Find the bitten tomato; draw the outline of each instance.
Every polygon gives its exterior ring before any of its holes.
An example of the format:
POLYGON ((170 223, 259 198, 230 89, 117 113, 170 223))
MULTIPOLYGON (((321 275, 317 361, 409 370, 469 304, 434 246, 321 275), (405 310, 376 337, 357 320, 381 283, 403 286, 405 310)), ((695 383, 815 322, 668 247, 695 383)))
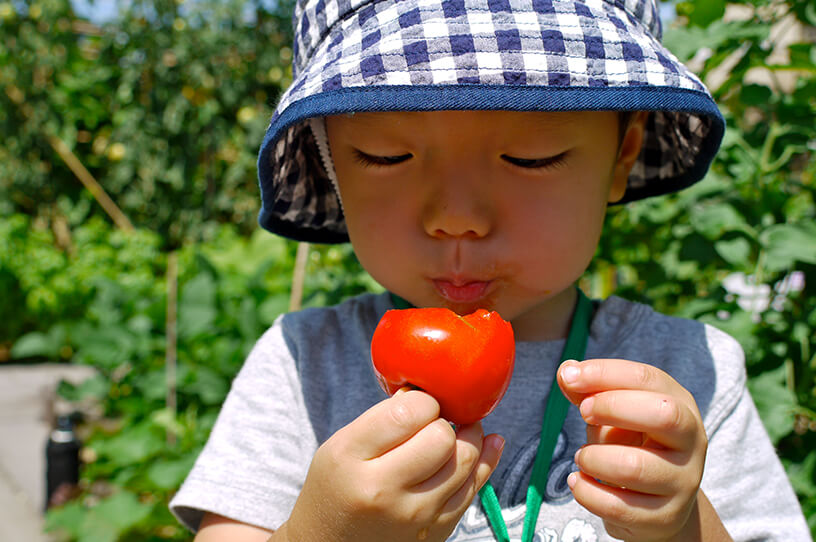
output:
POLYGON ((515 346, 513 331, 509 322, 503 320, 498 313, 480 309, 467 316, 461 316, 445 308, 388 310, 380 321, 372 338, 371 353, 374 370, 383 389, 390 395, 404 386, 415 386, 432 395, 440 404, 442 418, 457 424, 474 423, 488 415, 497 405, 507 390, 514 368, 515 346))

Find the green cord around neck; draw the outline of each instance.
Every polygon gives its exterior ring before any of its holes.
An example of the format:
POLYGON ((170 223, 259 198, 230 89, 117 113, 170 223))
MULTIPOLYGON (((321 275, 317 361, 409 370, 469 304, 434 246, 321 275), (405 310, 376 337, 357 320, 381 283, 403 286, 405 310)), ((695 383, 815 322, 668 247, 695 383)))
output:
MULTIPOLYGON (((525 516, 521 542, 532 542, 546 484, 554 449, 569 407, 569 403, 562 393, 554 375, 543 419, 540 440, 527 492, 525 516)), ((561 357, 561 362, 572 359, 581 361, 585 354, 593 310, 591 301, 578 289, 578 297, 569 332, 561 357)), ((501 511, 497 495, 489 481, 479 492, 483 508, 496 538, 498 542, 509 542, 509 535, 501 511)))
MULTIPOLYGON (((527 492, 525 516, 522 534, 522 542, 532 542, 537 520, 542 502, 553 453, 569 407, 569 403, 562 393, 554 375, 543 418, 540 440, 527 492)), ((579 361, 585 356, 593 310, 592 303, 581 290, 577 289, 577 299, 568 336, 561 355, 561 362, 572 359, 579 361)), ((479 493, 481 503, 489 523, 498 542, 509 542, 509 535, 494 488, 488 481, 479 493)), ((413 308, 411 304, 391 292, 390 299, 395 308, 401 309, 413 308)))

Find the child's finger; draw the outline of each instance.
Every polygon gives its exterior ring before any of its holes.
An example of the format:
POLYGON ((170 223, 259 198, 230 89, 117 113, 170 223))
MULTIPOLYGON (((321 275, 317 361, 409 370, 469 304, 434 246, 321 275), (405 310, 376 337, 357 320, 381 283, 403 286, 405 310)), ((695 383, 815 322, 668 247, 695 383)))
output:
POLYGON ((661 509, 669 505, 671 497, 650 495, 604 484, 598 481, 588 474, 578 471, 570 474, 567 481, 576 500, 580 504, 591 513, 613 523, 630 525, 630 527, 651 522, 661 509))
POLYGON ((688 406, 669 395, 647 391, 619 390, 594 394, 584 399, 579 406, 582 417, 590 425, 611 425, 625 430, 646 433, 651 439, 664 446, 674 449, 690 449, 696 445, 700 424, 696 415, 688 406))
MULTIPOLYGON (((460 438, 446 420, 437 418, 419 431, 406 441, 372 461, 387 472, 390 478, 399 482, 403 488, 411 488, 433 477, 451 463, 456 461, 456 456, 461 446, 460 438)), ((480 451, 470 452, 476 459, 480 451)), ((481 444, 481 430, 479 430, 479 447, 481 444)))
POLYGON ((560 367, 557 374, 558 381, 562 391, 570 402, 577 405, 586 396, 598 392, 612 390, 645 390, 670 394, 677 394, 685 391, 673 378, 663 371, 648 364, 618 359, 591 359, 582 362, 566 361, 560 367))
POLYGON ((621 445, 606 444, 604 445, 588 445, 581 448, 575 455, 575 461, 581 471, 595 479, 626 489, 646 494, 667 496, 674 495, 682 490, 678 485, 677 480, 682 478, 684 474, 673 451, 659 450, 621 445))
POLYGON ((366 460, 377 457, 408 440, 421 429, 439 417, 439 403, 426 392, 413 391, 399 392, 392 397, 374 405, 334 435, 342 437, 346 452, 359 459, 366 460))
POLYGON ((588 424, 586 427, 587 441, 588 444, 616 444, 632 446, 639 446, 643 445, 646 439, 645 435, 641 432, 622 429, 618 427, 607 425, 592 425, 588 424))
POLYGON ((446 462, 436 471, 418 481, 412 491, 419 493, 434 492, 438 495, 440 507, 452 494, 456 492, 471 473, 481 456, 484 437, 481 423, 477 423, 466 426, 460 427, 456 434, 452 452, 446 462))
POLYGON ((468 477, 457 491, 446 502, 438 518, 439 522, 454 522, 458 520, 470 504, 478 492, 486 483, 498 464, 504 445, 504 439, 498 435, 492 434, 484 438, 481 454, 475 466, 468 477))

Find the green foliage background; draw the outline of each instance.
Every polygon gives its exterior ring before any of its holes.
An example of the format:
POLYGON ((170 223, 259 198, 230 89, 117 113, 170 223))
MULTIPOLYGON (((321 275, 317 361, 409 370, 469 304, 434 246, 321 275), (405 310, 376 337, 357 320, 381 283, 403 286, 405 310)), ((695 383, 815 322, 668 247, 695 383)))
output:
MULTIPOLYGON (((291 57, 288 1, 271 7, 257 2, 137 0, 124 5, 116 20, 98 26, 77 16, 66 0, 0 2, 0 322, 0 361, 29 362, 52 360, 95 366, 99 375, 76 387, 64 385, 60 392, 85 411, 81 495, 48 513, 48 526, 71 541, 186 540, 188 536, 168 513, 167 504, 204 442, 231 381, 252 344, 276 316, 288 310, 296 245, 257 230, 256 152, 279 91, 289 82, 291 57), (166 266, 168 252, 175 251, 179 262, 178 357, 178 406, 174 412, 165 403, 166 266), (118 231, 49 144, 49 136, 62 139, 136 225, 134 232, 118 231)), ((746 1, 729 4, 729 22, 724 22, 725 2, 699 0, 675 4, 679 19, 665 31, 665 43, 709 82, 729 125, 726 138, 707 180, 682 193, 612 209, 596 259, 581 285, 598 298, 614 293, 651 304, 663 312, 700 319, 734 334, 746 351, 751 391, 814 531, 816 526, 816 171, 813 155, 816 150, 816 10, 812 1, 746 1), (723 288, 739 276, 767 296, 767 304, 723 288), (778 47, 796 22, 805 29, 800 38, 778 47)), ((323 306, 378 287, 361 268, 347 246, 311 248, 306 273, 304 305, 323 306)))

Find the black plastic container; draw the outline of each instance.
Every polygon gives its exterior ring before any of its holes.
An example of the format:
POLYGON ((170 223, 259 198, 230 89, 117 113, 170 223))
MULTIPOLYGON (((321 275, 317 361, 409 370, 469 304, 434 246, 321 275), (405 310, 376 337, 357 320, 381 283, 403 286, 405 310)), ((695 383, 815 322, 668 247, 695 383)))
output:
POLYGON ((69 416, 61 416, 57 418, 56 426, 52 431, 46 446, 46 497, 45 508, 58 504, 70 497, 75 491, 78 485, 80 460, 79 455, 81 444, 74 431, 73 422, 69 416))

